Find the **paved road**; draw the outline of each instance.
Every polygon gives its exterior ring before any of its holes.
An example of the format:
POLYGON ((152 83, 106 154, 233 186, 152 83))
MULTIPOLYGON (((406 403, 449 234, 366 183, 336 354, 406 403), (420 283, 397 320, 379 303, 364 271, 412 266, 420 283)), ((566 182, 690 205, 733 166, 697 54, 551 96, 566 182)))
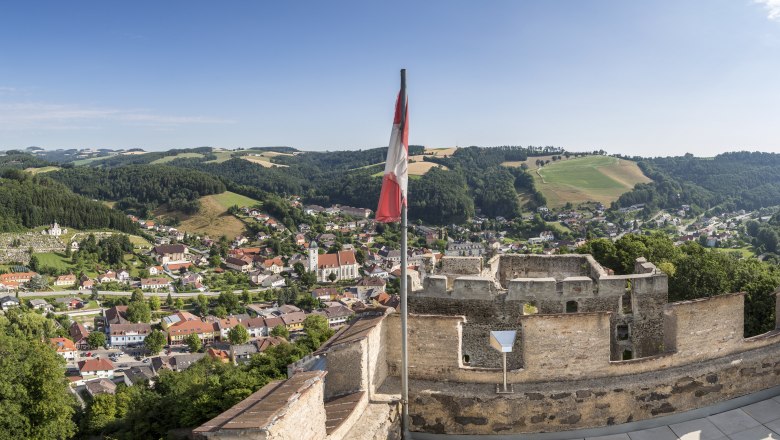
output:
MULTIPOLYGON (((69 290, 63 290, 61 291, 30 292, 28 291, 19 292, 18 297, 23 298, 62 296, 76 296, 90 293, 89 291, 69 290)), ((192 298, 202 294, 208 297, 215 297, 219 295, 220 291, 208 291, 204 292, 188 292, 184 293, 174 292, 170 293, 173 298, 192 298)), ((100 296, 131 296, 132 291, 97 291, 100 296)), ((146 291, 142 293, 147 298, 154 296, 165 299, 169 293, 167 292, 150 292, 146 291)), ((269 288, 257 288, 253 289, 248 289, 248 291, 255 293, 267 290, 269 288)), ((240 294, 244 290, 234 290, 234 293, 240 294)))

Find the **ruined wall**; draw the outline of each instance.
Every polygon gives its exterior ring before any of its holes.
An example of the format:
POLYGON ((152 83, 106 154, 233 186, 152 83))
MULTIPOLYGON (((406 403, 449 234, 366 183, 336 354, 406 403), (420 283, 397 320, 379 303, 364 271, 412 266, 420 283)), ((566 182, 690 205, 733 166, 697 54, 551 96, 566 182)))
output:
POLYGON ((329 350, 325 358, 327 371, 331 371, 335 374, 329 374, 325 379, 325 387, 324 396, 326 401, 335 397, 369 389, 369 367, 367 354, 368 344, 365 339, 354 343, 338 345, 329 350))
POLYGON ((653 418, 707 406, 778 385, 780 373, 780 344, 771 347, 682 367, 637 375, 576 381, 532 383, 514 386, 515 394, 496 394, 494 385, 414 381, 410 383, 411 396, 410 413, 412 431, 458 434, 497 434, 551 432, 605 426, 653 418))
POLYGON ((509 280, 516 278, 535 278, 550 277, 560 280, 568 277, 591 276, 591 262, 583 255, 571 254, 569 255, 501 255, 499 263, 497 278, 502 286, 506 287, 509 280))
POLYGON ((445 274, 460 275, 479 275, 482 270, 482 257, 465 257, 445 256, 441 258, 441 273, 445 274))
MULTIPOLYGON (((522 342, 514 348, 521 351, 522 367, 509 370, 508 380, 516 392, 510 395, 495 395, 495 386, 503 379, 499 368, 475 368, 463 364, 455 350, 469 323, 459 316, 410 316, 410 387, 413 430, 429 432, 475 434, 556 431, 601 426, 645 419, 707 406, 753 392, 780 385, 780 330, 747 339, 742 337, 744 305, 744 294, 730 294, 693 301, 669 304, 664 314, 666 338, 662 343, 667 351, 659 355, 626 361, 610 361, 611 312, 523 316, 518 318, 522 342)), ((384 322, 389 329, 387 347, 391 375, 397 375, 400 363, 400 343, 395 336, 398 316, 389 316, 384 322)), ((389 376, 383 390, 391 393, 398 379, 389 376)))

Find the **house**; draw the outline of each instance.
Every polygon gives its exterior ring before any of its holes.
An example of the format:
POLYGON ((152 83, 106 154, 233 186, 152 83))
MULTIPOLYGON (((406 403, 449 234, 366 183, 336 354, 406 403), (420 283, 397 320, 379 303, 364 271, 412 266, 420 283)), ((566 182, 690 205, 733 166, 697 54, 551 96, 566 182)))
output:
POLYGON ((153 248, 153 254, 155 255, 155 259, 162 264, 173 262, 185 262, 186 260, 185 254, 188 252, 187 246, 180 244, 168 244, 164 245, 158 245, 153 248))
POLYGON ((110 325, 108 334, 109 338, 109 344, 113 347, 120 347, 137 346, 143 344, 145 339, 152 331, 151 325, 146 323, 126 323, 122 324, 114 324, 110 325))
POLYGON ((281 273, 284 267, 284 264, 281 258, 282 257, 278 257, 278 256, 272 259, 267 259, 263 261, 262 265, 263 269, 267 270, 275 274, 281 273))
POLYGON ((85 387, 88 394, 94 398, 97 394, 115 394, 116 390, 116 384, 110 380, 105 378, 101 378, 96 380, 92 380, 85 383, 85 387))
POLYGON ((123 324, 131 322, 127 318, 127 312, 128 306, 120 305, 104 310, 104 317, 105 323, 108 327, 113 324, 123 324))
POLYGON ((55 303, 64 305, 68 310, 72 310, 82 308, 85 303, 81 298, 75 297, 64 297, 60 298, 55 298, 55 303))
POLYGON ((84 291, 91 290, 95 287, 95 283, 92 279, 81 280, 79 286, 79 290, 84 291))
POLYGON ((4 312, 12 308, 18 307, 20 305, 20 301, 16 297, 12 296, 5 296, 0 298, 0 307, 4 312))
POLYGON ((3 281, 5 282, 0 282, 0 291, 15 291, 19 290, 20 284, 20 283, 12 281, 3 281))
POLYGON ((161 266, 152 266, 148 268, 148 272, 150 276, 154 276, 161 275, 164 273, 164 268, 161 266))
POLYGON ((130 386, 142 384, 146 384, 149 386, 153 386, 156 375, 151 366, 144 365, 140 366, 136 366, 124 371, 124 381, 125 385, 130 386))
POLYGON ((147 278, 141 279, 141 289, 146 290, 150 290, 165 289, 169 288, 171 283, 169 279, 156 277, 157 278, 147 278))
POLYGON ((113 364, 110 360, 102 358, 89 358, 91 359, 83 360, 78 362, 78 368, 81 375, 84 380, 87 380, 95 378, 103 378, 112 379, 114 378, 115 368, 113 364))
POLYGON ((263 287, 274 287, 272 288, 280 287, 284 287, 286 284, 286 279, 279 274, 275 274, 269 276, 263 280, 260 284, 263 287))
POLYGON ((190 366, 206 356, 206 353, 194 353, 190 354, 185 354, 170 356, 159 356, 152 358, 151 365, 153 370, 157 375, 162 370, 166 369, 178 372, 183 371, 190 367, 190 366))
POLYGON ((344 324, 353 316, 354 312, 348 308, 342 305, 338 305, 315 311, 312 314, 317 314, 325 317, 328 321, 331 328, 340 326, 344 324))
POLYGON ((248 256, 245 256, 240 258, 232 257, 227 257, 225 260, 225 266, 229 269, 245 273, 250 271, 253 266, 253 262, 252 258, 248 256))
POLYGON ((356 290, 360 299, 364 298, 367 292, 377 290, 385 290, 387 282, 383 278, 377 277, 372 277, 371 276, 360 279, 356 285, 356 290))
POLYGON ((131 279, 130 273, 126 270, 121 270, 117 272, 116 273, 116 279, 121 283, 125 283, 130 281, 131 279))
POLYGON ((28 301, 28 303, 31 308, 35 310, 43 310, 46 312, 50 311, 53 307, 44 299, 32 299, 28 301))
POLYGON ((188 272, 181 276, 182 285, 186 286, 189 285, 195 285, 203 282, 203 278, 201 274, 191 272, 188 272))
POLYGON ((66 361, 74 361, 78 359, 78 350, 74 342, 69 339, 65 338, 51 338, 49 341, 50 345, 56 350, 57 354, 61 355, 66 361))
POLYGON ((0 283, 4 283, 9 281, 14 282, 21 284, 27 283, 31 280, 34 275, 39 275, 35 272, 26 271, 28 272, 15 272, 4 274, 0 274, 0 283))
POLYGON ((209 347, 206 351, 206 355, 220 362, 225 363, 230 363, 230 355, 228 351, 220 349, 217 349, 213 347, 209 347))
POLYGON ((282 320, 283 325, 291 332, 295 331, 299 331, 303 329, 303 322, 306 318, 306 314, 302 311, 296 311, 298 312, 286 313, 278 317, 282 320))
POLYGON ((88 348, 89 346, 87 339, 89 333, 86 329, 80 322, 74 321, 69 328, 69 333, 72 341, 73 341, 77 348, 83 350, 88 348))
POLYGON ((226 340, 228 337, 228 332, 233 328, 240 324, 242 322, 238 318, 231 316, 221 319, 217 323, 220 334, 220 340, 226 340))
POLYGON ((187 312, 178 312, 177 314, 168 316, 163 319, 161 324, 164 330, 168 332, 169 342, 172 345, 177 345, 184 344, 185 339, 191 334, 197 334, 203 343, 210 343, 216 340, 220 334, 219 326, 217 323, 205 322, 193 315, 187 312))
POLYGON ((308 270, 316 273, 318 282, 322 282, 331 281, 331 275, 335 275, 334 281, 338 281, 359 278, 359 268, 354 251, 340 251, 335 253, 319 255, 317 243, 313 241, 308 250, 308 270))
POLYGON ((316 299, 323 300, 330 300, 338 296, 338 289, 333 288, 324 287, 326 288, 316 288, 311 292, 311 296, 316 299))
POLYGON ((184 269, 186 270, 190 268, 193 264, 192 262, 181 262, 179 263, 167 263, 163 266, 170 272, 174 272, 177 273, 184 269))
POLYGON ((57 277, 54 282, 54 286, 72 286, 76 284, 77 280, 76 276, 72 274, 67 274, 69 275, 62 275, 57 277))

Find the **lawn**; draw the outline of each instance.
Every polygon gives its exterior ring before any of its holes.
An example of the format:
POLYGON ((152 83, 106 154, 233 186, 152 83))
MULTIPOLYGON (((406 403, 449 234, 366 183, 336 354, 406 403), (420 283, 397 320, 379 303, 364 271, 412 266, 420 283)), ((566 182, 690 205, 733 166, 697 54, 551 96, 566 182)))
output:
POLYGON ((263 156, 249 155, 245 155, 240 158, 248 161, 262 166, 267 168, 274 167, 289 167, 286 165, 273 163, 269 161, 269 159, 263 156))
POLYGON ((223 151, 214 151, 213 153, 216 157, 216 159, 205 162, 206 163, 220 163, 231 159, 234 152, 229 150, 225 150, 223 151))
POLYGON ((181 153, 174 156, 166 156, 155 160, 150 163, 152 164, 164 164, 171 161, 182 158, 200 158, 204 157, 203 154, 197 153, 187 152, 185 153, 181 153))
POLYGON ((134 235, 129 235, 128 238, 135 248, 150 248, 153 246, 152 245, 149 241, 144 238, 140 236, 134 235))
POLYGON ((59 270, 65 271, 72 267, 70 259, 64 256, 64 254, 50 252, 48 253, 39 253, 33 254, 38 258, 39 266, 53 267, 59 270))
POLYGON ((564 160, 553 162, 537 170, 532 171, 537 189, 541 191, 547 199, 549 207, 559 207, 564 205, 568 202, 575 204, 587 201, 594 201, 608 205, 622 194, 632 189, 635 184, 651 181, 639 169, 635 162, 606 156, 588 156, 586 157, 564 160))

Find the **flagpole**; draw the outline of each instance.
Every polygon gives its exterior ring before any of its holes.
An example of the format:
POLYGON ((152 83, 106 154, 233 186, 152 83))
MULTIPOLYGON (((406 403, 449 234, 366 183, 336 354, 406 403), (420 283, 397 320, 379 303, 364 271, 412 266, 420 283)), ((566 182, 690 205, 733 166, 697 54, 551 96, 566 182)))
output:
MULTIPOLYGON (((407 248, 407 200, 402 200, 401 207, 401 274, 400 287, 401 299, 400 303, 401 313, 401 331, 402 335, 401 342, 402 360, 401 383, 402 416, 401 420, 402 434, 402 438, 407 440, 411 438, 409 431, 409 407, 408 384, 408 358, 407 303, 407 257, 408 253, 407 248)), ((401 127, 402 145, 407 148, 409 147, 403 144, 403 134, 406 128, 406 69, 401 69, 401 81, 400 104, 402 118, 401 119, 401 127)))

